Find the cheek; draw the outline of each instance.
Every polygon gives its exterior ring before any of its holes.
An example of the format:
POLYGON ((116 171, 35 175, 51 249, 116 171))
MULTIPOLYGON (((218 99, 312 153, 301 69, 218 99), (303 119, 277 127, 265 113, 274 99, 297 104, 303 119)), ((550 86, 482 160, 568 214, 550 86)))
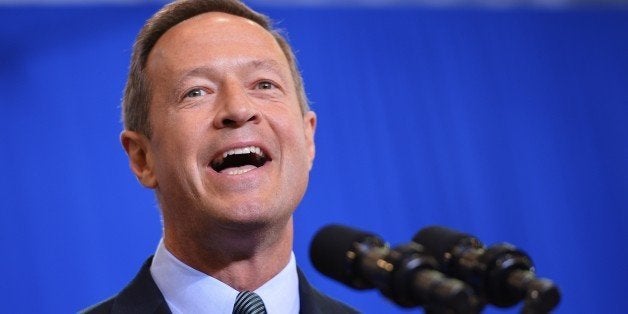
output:
POLYGON ((307 154, 306 136, 301 121, 293 119, 289 121, 285 121, 279 125, 280 135, 279 135, 283 145, 287 146, 286 149, 290 152, 291 156, 297 157, 306 156, 307 154))
POLYGON ((304 131, 303 124, 303 117, 297 104, 282 103, 282 104, 265 112, 265 117, 273 128, 284 137, 289 138, 293 141, 297 140, 297 137, 303 135, 304 131))
POLYGON ((153 137, 156 155, 155 158, 157 168, 162 170, 164 176, 177 175, 187 168, 196 167, 196 161, 198 158, 199 147, 202 143, 202 128, 198 127, 198 123, 189 119, 182 119, 163 119, 160 125, 154 128, 153 137))
POLYGON ((181 109, 171 108, 162 111, 157 118, 151 121, 155 135, 159 136, 165 146, 180 146, 180 148, 185 148, 196 142, 203 134, 210 120, 205 112, 201 108, 187 109, 181 109))
POLYGON ((298 124, 291 124, 286 131, 284 138, 284 143, 287 147, 287 151, 289 155, 290 166, 294 169, 292 176, 298 176, 307 175, 310 169, 309 146, 301 123, 298 124))

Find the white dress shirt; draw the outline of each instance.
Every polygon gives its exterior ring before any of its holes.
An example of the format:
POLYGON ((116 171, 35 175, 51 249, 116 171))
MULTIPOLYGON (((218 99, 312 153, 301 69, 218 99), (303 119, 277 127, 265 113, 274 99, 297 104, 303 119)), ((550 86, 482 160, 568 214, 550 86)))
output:
MULTIPOLYGON (((226 284, 191 267, 179 260, 166 249, 162 238, 157 248, 150 270, 152 276, 173 314, 184 313, 204 313, 231 314, 236 297, 239 292, 226 284)), ((263 300, 268 314, 298 314, 300 307, 298 277, 294 253, 291 253, 290 260, 283 270, 255 291, 263 300)))

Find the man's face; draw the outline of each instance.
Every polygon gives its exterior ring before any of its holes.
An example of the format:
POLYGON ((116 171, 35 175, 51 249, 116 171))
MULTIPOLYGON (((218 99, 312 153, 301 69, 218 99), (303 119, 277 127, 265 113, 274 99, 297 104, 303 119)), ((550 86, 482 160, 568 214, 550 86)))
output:
POLYGON ((244 18, 214 12, 196 16, 173 27, 159 39, 148 58, 147 73, 151 86, 150 122, 152 129, 151 139, 146 141, 146 167, 150 169, 147 180, 140 179, 145 185, 156 189, 162 207, 166 229, 171 222, 204 228, 209 224, 230 228, 287 222, 305 192, 314 155, 313 136, 316 118, 313 112, 301 113, 287 59, 271 34, 258 25, 244 18))

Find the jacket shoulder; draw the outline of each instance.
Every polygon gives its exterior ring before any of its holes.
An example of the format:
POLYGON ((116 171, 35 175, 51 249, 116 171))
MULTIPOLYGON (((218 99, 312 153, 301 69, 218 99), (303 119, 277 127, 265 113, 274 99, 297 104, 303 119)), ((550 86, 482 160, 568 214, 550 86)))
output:
POLYGON ((318 313, 332 314, 351 314, 360 313, 360 312, 346 304, 331 298, 331 297, 325 295, 314 289, 314 294, 313 299, 318 305, 319 310, 318 313))
POLYGON ((96 304, 89 307, 80 311, 79 314, 102 314, 111 313, 111 311, 113 304, 115 300, 115 296, 96 304))
POLYGON ((152 262, 152 255, 144 264, 134 279, 119 293, 111 298, 83 310, 78 313, 93 314, 101 314, 108 313, 115 314, 138 313, 171 313, 164 298, 153 279, 150 273, 150 266, 152 262))

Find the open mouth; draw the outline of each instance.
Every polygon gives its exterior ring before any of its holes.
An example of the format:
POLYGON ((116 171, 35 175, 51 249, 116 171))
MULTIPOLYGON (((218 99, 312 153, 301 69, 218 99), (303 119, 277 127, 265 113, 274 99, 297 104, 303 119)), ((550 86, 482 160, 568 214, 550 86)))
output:
POLYGON ((232 149, 225 152, 220 156, 211 161, 211 168, 217 172, 232 175, 242 174, 262 166, 271 159, 264 154, 261 148, 254 146, 245 147, 232 149))

